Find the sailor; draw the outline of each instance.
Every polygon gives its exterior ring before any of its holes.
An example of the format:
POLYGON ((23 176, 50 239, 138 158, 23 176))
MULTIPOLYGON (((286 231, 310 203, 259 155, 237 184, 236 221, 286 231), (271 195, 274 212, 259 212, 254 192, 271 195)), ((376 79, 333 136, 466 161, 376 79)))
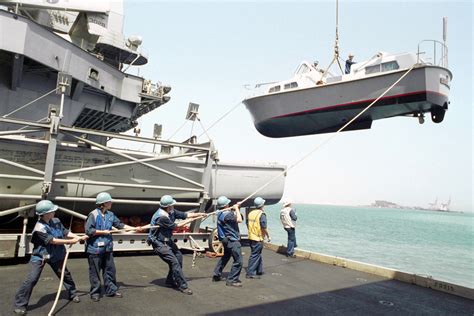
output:
POLYGON ((160 226, 150 229, 147 241, 152 247, 154 251, 162 260, 168 264, 169 270, 165 283, 169 287, 175 288, 185 294, 189 295, 193 294, 192 290, 188 288, 188 285, 182 270, 183 260, 182 254, 173 240, 173 230, 177 227, 183 226, 192 221, 205 216, 205 213, 186 213, 173 209, 176 202, 171 195, 163 195, 160 200, 160 208, 154 214, 151 219, 150 226, 160 226), (175 224, 176 219, 189 219, 175 224))
POLYGON ((263 242, 266 236, 269 242, 271 240, 267 228, 267 219, 263 209, 264 205, 266 201, 260 197, 256 197, 254 200, 254 209, 249 212, 247 218, 248 232, 248 236, 250 243, 251 252, 248 263, 246 278, 251 279, 260 279, 260 277, 263 273, 263 260, 262 258, 263 242))
POLYGON ((222 272, 231 257, 233 258, 233 262, 231 270, 227 277, 226 284, 228 286, 241 287, 242 283, 239 279, 240 274, 242 269, 243 261, 241 250, 240 233, 238 224, 242 222, 242 216, 240 212, 240 203, 238 203, 229 208, 230 200, 225 196, 220 196, 217 201, 217 208, 222 211, 218 213, 217 220, 218 239, 222 242, 224 249, 224 255, 219 260, 214 270, 212 281, 216 282, 224 280, 222 277, 222 272))
MULTIPOLYGON (((55 218, 55 212, 59 207, 48 200, 42 200, 36 204, 36 213, 40 217, 33 230, 31 240, 33 247, 30 263, 30 271, 26 279, 22 284, 15 296, 15 314, 26 315, 28 303, 34 287, 37 283, 44 267, 47 262, 56 275, 60 278, 66 252, 64 245, 69 244, 74 244, 81 240, 87 239, 87 236, 81 237, 66 229, 58 218, 55 218)), ((76 287, 71 275, 67 268, 65 268, 64 277, 64 286, 68 293, 69 300, 79 304, 80 299, 77 295, 76 287)))
POLYGON ((351 66, 356 63, 353 59, 354 55, 351 53, 349 53, 348 58, 346 61, 345 66, 345 74, 349 74, 351 71, 351 66))
POLYGON ((116 280, 116 270, 113 255, 113 239, 111 233, 112 228, 141 231, 140 227, 136 228, 122 223, 118 217, 110 210, 112 206, 112 198, 110 194, 106 192, 102 192, 97 195, 96 200, 97 208, 89 213, 85 225, 85 232, 89 237, 86 246, 86 252, 88 256, 89 270, 89 277, 91 285, 90 292, 91 299, 95 302, 100 301, 101 287, 100 273, 102 273, 106 296, 120 298, 124 296, 118 290, 118 286, 116 280))
POLYGON ((291 207, 292 201, 288 200, 283 203, 283 207, 280 212, 280 219, 284 229, 287 233, 288 237, 287 246, 287 251, 286 256, 295 258, 294 252, 294 248, 297 247, 296 240, 295 230, 297 218, 295 210, 291 207))

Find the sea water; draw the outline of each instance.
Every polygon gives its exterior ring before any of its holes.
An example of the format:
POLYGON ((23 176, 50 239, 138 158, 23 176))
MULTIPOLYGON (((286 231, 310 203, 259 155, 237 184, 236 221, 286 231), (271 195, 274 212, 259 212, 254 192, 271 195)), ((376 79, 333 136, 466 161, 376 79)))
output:
MULTIPOLYGON (((336 256, 422 275, 474 288, 474 214, 468 213, 440 212, 398 209, 297 204, 294 206, 298 218, 296 232, 298 248, 304 250, 336 256)), ((268 226, 273 243, 286 245, 287 236, 281 225, 279 218, 280 205, 265 206, 268 222, 268 226)))

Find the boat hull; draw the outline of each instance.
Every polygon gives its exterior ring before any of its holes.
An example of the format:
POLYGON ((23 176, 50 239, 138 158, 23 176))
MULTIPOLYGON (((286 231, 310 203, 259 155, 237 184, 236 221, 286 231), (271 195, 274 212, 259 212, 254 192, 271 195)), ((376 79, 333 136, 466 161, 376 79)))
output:
MULTIPOLYGON (((199 191, 193 191, 166 189, 153 189, 146 186, 162 186, 195 189, 199 187, 140 164, 131 164, 123 166, 65 175, 55 175, 53 182, 52 197, 93 198, 100 192, 107 191, 116 199, 143 201, 158 201, 162 195, 171 194, 179 202, 197 202, 200 195, 199 191), (112 184, 104 185, 68 183, 63 180, 106 182, 112 184), (131 184, 135 187, 119 187, 121 183, 131 184)), ((267 165, 220 163, 213 166, 209 190, 209 198, 216 198, 221 195, 226 195, 235 202, 243 199, 280 174, 283 174, 257 194, 266 198, 268 204, 275 204, 282 198, 285 178, 285 166, 277 165, 267 165)), ((21 200, 31 202, 41 197, 42 180, 20 179, 19 177, 39 176, 30 171, 0 162, 0 174, 2 181, 0 188, 0 195, 24 195, 30 198, 3 199, 0 208, 2 210, 18 206, 21 200)), ((62 171, 128 161, 124 158, 106 152, 85 147, 76 147, 58 146, 55 162, 55 174, 62 171)), ((47 144, 40 141, 0 139, 0 158, 40 170, 44 170, 47 148, 47 144)), ((205 160, 196 158, 178 158, 180 159, 162 160, 148 163, 198 183, 202 182, 205 164, 205 160)), ((157 208, 156 204, 152 205, 140 204, 135 205, 130 204, 115 204, 114 209, 120 215, 126 216, 147 214, 157 208)), ((73 208, 80 213, 87 214, 95 205, 90 202, 69 202, 61 201, 60 205, 73 208)), ((128 154, 140 159, 153 156, 142 154, 128 154)))
MULTIPOLYGON (((255 126, 260 133, 269 137, 286 137, 333 132, 338 130, 381 95, 386 89, 399 79, 406 70, 397 71, 345 82, 337 82, 304 89, 249 98, 243 101, 253 118, 255 126)), ((373 121, 397 116, 416 115, 427 112, 440 111, 444 112, 448 106, 449 84, 452 77, 451 72, 447 69, 434 66, 424 66, 414 69, 381 99, 344 130, 369 129, 373 121)))

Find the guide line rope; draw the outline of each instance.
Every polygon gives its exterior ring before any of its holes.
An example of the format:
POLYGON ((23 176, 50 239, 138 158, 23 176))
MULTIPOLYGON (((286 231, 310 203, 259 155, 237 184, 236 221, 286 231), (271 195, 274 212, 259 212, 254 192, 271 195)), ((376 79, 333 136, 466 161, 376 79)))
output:
POLYGON ((66 249, 65 259, 64 257, 63 263, 60 280, 57 293, 56 294, 55 300, 51 309, 48 314, 48 316, 52 316, 54 313, 54 311, 58 302, 61 291, 61 290, 63 283, 66 266, 72 244, 66 249))

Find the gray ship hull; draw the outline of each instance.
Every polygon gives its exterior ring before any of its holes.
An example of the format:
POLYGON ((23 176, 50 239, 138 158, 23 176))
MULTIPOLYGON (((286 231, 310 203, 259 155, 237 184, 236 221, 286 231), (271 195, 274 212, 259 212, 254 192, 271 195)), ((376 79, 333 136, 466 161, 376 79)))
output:
MULTIPOLYGON (((255 126, 260 133, 269 137, 284 137, 333 132, 339 129, 377 98, 407 70, 401 70, 349 81, 330 83, 309 88, 248 98, 243 101, 253 118, 255 126)), ((451 73, 448 69, 434 66, 424 66, 414 69, 396 86, 345 130, 367 129, 371 127, 372 121, 390 117, 411 115, 415 116, 423 113, 437 111, 443 115, 448 106, 449 84, 452 77, 451 73)))

